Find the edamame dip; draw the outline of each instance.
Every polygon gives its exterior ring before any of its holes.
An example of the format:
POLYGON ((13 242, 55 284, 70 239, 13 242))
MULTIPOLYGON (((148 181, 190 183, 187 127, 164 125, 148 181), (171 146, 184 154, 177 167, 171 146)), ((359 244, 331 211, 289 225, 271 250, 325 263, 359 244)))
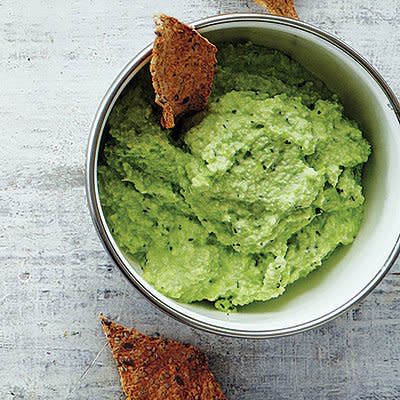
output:
POLYGON ((219 310, 228 311, 255 301, 265 301, 281 295, 291 283, 306 276, 321 265, 339 246, 351 244, 358 233, 363 216, 362 168, 370 153, 370 146, 355 122, 346 117, 337 96, 302 66, 281 52, 246 43, 218 45, 218 67, 208 109, 184 120, 178 130, 165 130, 159 125, 160 114, 153 101, 154 96, 148 71, 141 73, 116 104, 109 118, 109 135, 104 152, 104 162, 99 168, 99 187, 102 206, 110 229, 120 248, 142 267, 144 278, 163 294, 185 303, 208 300, 219 310))

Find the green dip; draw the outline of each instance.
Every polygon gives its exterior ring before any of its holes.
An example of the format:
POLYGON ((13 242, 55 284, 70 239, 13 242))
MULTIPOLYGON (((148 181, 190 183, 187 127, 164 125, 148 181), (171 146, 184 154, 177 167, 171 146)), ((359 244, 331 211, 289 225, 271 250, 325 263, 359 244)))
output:
POLYGON ((282 53, 248 43, 219 45, 218 57, 219 65, 208 110, 185 121, 179 135, 161 128, 159 111, 154 104, 154 95, 147 71, 141 73, 114 107, 109 119, 109 137, 104 150, 104 161, 99 170, 99 186, 102 206, 113 236, 126 255, 141 265, 145 279, 163 294, 186 303, 204 300, 212 301, 217 309, 226 311, 256 301, 264 301, 281 295, 289 284, 313 272, 339 245, 349 245, 357 235, 362 220, 364 199, 361 184, 362 166, 368 159, 370 147, 356 123, 344 116, 342 104, 324 85, 302 66, 282 53))

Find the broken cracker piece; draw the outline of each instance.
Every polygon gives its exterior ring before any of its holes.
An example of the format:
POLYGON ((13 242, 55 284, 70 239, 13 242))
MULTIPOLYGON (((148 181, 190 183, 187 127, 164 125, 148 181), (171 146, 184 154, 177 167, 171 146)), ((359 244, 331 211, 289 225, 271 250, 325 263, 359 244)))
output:
POLYGON ((156 337, 149 337, 132 328, 130 329, 111 321, 100 314, 100 318, 103 330, 107 338, 118 366, 122 387, 128 400, 226 400, 220 386, 210 371, 205 355, 193 346, 175 341, 156 337))
POLYGON ((266 8, 271 13, 276 15, 289 17, 295 19, 299 19, 297 12, 295 8, 294 0, 255 0, 258 4, 266 8))
POLYGON ((192 28, 172 17, 161 15, 154 18, 156 26, 156 35, 150 67, 152 81, 156 96, 155 101, 162 109, 161 125, 166 128, 173 128, 177 120, 186 114, 204 109, 208 101, 217 63, 216 56, 217 48, 192 28))

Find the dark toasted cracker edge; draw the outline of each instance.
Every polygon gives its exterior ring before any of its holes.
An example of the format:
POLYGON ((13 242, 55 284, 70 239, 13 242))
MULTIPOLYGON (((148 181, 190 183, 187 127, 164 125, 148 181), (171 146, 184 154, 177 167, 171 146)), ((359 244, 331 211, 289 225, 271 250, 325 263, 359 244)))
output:
POLYGON ((295 7, 294 0, 255 0, 258 4, 266 9, 273 14, 281 16, 285 16, 294 19, 299 19, 297 12, 295 7))
POLYGON ((154 17, 156 28, 156 34, 150 66, 152 81, 156 96, 155 101, 162 109, 161 125, 166 128, 173 128, 177 120, 186 114, 204 109, 208 101, 215 72, 217 48, 190 26, 183 24, 175 18, 160 14, 154 17))
POLYGON ((218 383, 209 369, 207 360, 204 354, 194 347, 176 341, 143 335, 134 328, 127 328, 114 322, 100 314, 99 318, 117 364, 122 387, 128 399, 155 400, 177 400, 191 398, 202 400, 226 400, 224 395, 218 383))
MULTIPOLYGON (((126 395, 128 400, 134 400, 134 398, 130 396, 129 391, 130 393, 129 384, 129 379, 124 379, 124 372, 121 365, 119 358, 119 350, 115 340, 119 341, 118 330, 123 334, 125 328, 120 325, 116 324, 111 320, 107 318, 100 312, 99 317, 102 327, 102 329, 107 339, 109 345, 111 349, 113 357, 117 365, 121 386, 123 391, 126 395)), ((140 333, 136 331, 137 334, 140 335, 140 333)))

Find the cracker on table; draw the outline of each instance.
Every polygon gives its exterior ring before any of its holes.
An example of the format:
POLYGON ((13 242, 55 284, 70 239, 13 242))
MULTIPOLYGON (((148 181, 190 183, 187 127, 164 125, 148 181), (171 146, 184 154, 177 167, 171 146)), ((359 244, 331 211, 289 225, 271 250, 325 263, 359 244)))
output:
POLYGON ((103 330, 107 338, 118 367, 122 386, 128 400, 226 400, 220 386, 209 369, 207 360, 204 354, 194 347, 190 345, 158 337, 149 337, 132 328, 127 328, 108 319, 100 313, 100 318, 103 330))
POLYGON ((294 0, 255 0, 258 4, 266 8, 271 13, 276 15, 289 17, 295 19, 299 19, 297 12, 295 8, 294 0))
POLYGON ((160 15, 154 18, 156 26, 156 35, 150 67, 152 81, 156 96, 155 101, 162 109, 161 125, 166 128, 173 128, 175 124, 183 115, 205 109, 210 94, 217 61, 216 56, 217 48, 191 27, 182 23, 175 18, 164 15, 160 15))

